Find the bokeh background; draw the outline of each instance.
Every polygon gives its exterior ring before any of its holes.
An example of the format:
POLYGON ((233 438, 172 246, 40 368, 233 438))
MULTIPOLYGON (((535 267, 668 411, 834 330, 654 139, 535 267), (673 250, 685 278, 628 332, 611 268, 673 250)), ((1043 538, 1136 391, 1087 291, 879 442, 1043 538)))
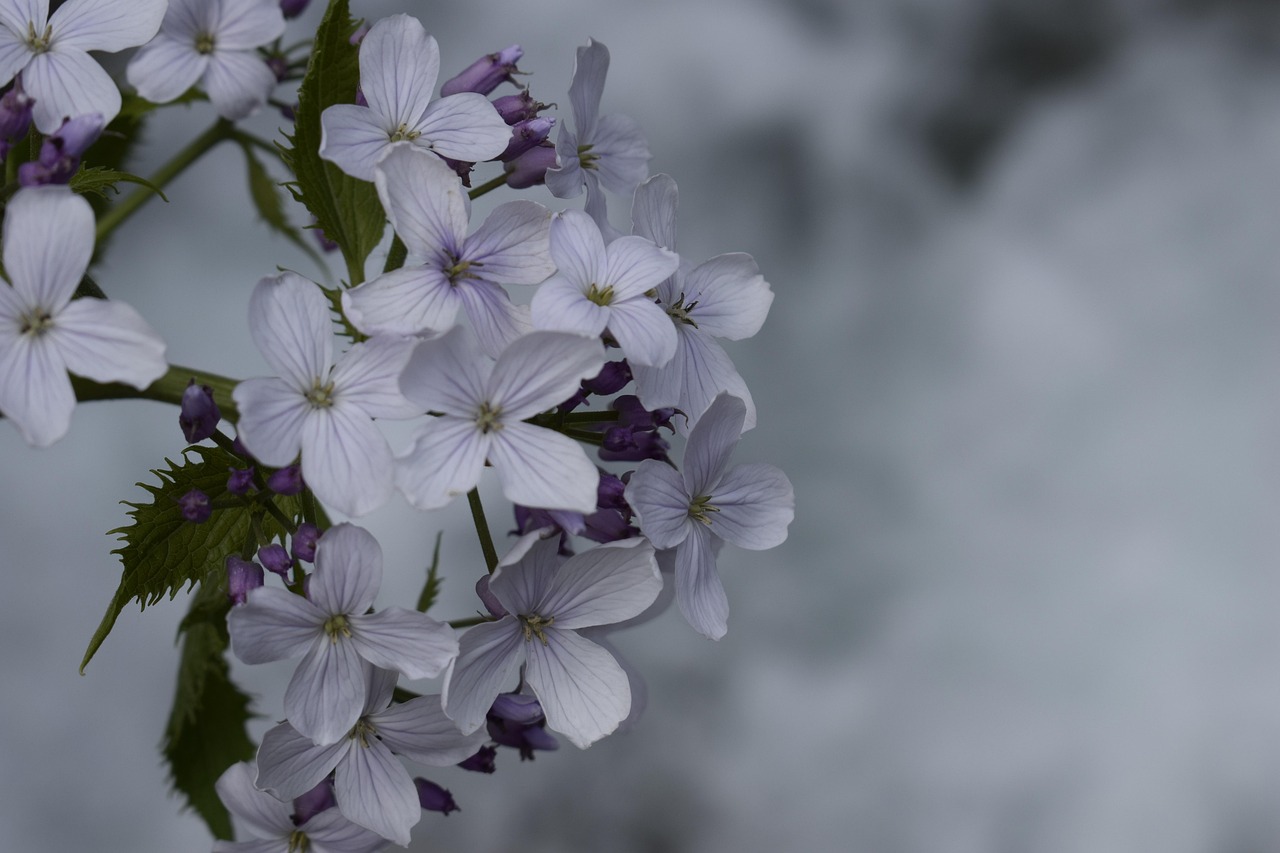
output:
MULTIPOLYGON (((412 850, 728 853, 787 850, 887 853, 1258 853, 1280 849, 1280 571, 1276 570, 1280 416, 1275 380, 1280 346, 1280 13, 1266 0, 471 0, 465 3, 355 0, 356 15, 417 14, 441 43, 445 74, 517 41, 536 97, 564 104, 576 46, 594 36, 613 53, 602 110, 632 115, 649 133, 653 171, 673 174, 681 189, 680 250, 695 261, 726 251, 752 252, 777 296, 763 333, 731 350, 760 407, 759 426, 742 440, 737 459, 780 464, 796 484, 798 514, 786 545, 762 554, 726 548, 720 562, 733 609, 728 637, 708 643, 672 614, 616 638, 649 681, 649 708, 634 729, 581 752, 569 745, 524 765, 504 751, 497 774, 432 773, 458 797, 462 813, 423 818, 412 850)), ((75 668, 120 575, 106 531, 123 523, 134 482, 183 448, 174 409, 153 403, 92 403, 78 408, 70 435, 48 452, 31 450, 0 424, 0 541, 5 555, 0 620, 0 850, 200 851, 211 843, 202 824, 169 795, 157 748, 171 698, 181 600, 127 611, 83 678, 75 668)), ((316 267, 253 220, 239 150, 217 149, 130 222, 97 273, 107 293, 136 305, 169 340, 171 361, 241 378, 266 372, 243 324, 252 285, 281 264, 320 277, 316 267)), ((439 615, 465 614, 480 561, 464 506, 423 516, 399 502, 364 521, 383 541, 389 570, 381 602, 416 597, 435 530, 443 529, 447 581, 439 615)), ((137 170, 144 174, 213 119, 207 106, 168 109, 151 129, 137 170)), ((286 669, 236 667, 258 697, 258 733, 278 714, 286 669)), ((267 110, 249 123, 272 137, 285 121, 267 110)), ((505 508, 490 490, 490 517, 503 529, 505 508)), ((614 203, 615 224, 627 227, 627 205, 614 203)))

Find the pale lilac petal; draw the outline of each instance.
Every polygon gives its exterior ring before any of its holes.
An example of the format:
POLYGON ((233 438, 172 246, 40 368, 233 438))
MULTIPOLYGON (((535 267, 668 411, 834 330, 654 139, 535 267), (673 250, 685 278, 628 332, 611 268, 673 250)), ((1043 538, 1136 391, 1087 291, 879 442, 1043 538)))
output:
MULTIPOLYGON (((666 407, 678 407, 684 409, 680 405, 687 364, 685 353, 687 336, 677 327, 677 345, 671 359, 660 367, 650 367, 638 364, 630 364, 632 374, 635 384, 635 392, 644 407, 650 411, 666 407)), ((677 418, 677 422, 684 420, 677 418)))
POLYGON ((308 595, 317 607, 329 614, 362 614, 371 606, 381 584, 383 559, 380 545, 372 534, 360 527, 347 523, 332 526, 316 543, 316 569, 310 580, 308 595))
POLYGON ((366 717, 385 709, 391 704, 400 675, 396 670, 375 666, 370 663, 368 667, 369 675, 369 685, 361 715, 366 717))
POLYGON ((275 75, 256 52, 215 50, 211 57, 204 76, 204 88, 219 115, 230 120, 237 120, 248 116, 268 99, 277 82, 275 75))
POLYGON ((549 247, 551 256, 558 269, 558 275, 569 280, 584 293, 592 283, 597 284, 602 288, 607 284, 606 277, 608 262, 605 244, 599 228, 589 215, 580 211, 568 210, 554 216, 549 229, 549 247))
POLYGON ((412 505, 420 509, 434 509, 444 506, 456 496, 464 493, 477 485, 494 433, 482 433, 474 422, 447 416, 429 419, 417 430, 413 445, 402 455, 397 457, 396 484, 412 505))
POLYGON ((245 380, 237 385, 232 395, 240 414, 237 430, 240 439, 255 457, 269 466, 281 467, 290 464, 297 458, 302 446, 303 424, 313 408, 300 391, 281 379, 273 377, 245 380))
POLYGON ((453 328, 462 299, 443 272, 433 266, 414 266, 401 268, 381 275, 370 281, 344 292, 342 296, 344 309, 352 323, 365 334, 411 335, 426 332, 440 332, 453 328))
POLYGON ((336 401, 331 407, 312 409, 301 423, 302 477, 323 502, 350 516, 362 516, 382 506, 394 493, 394 467, 391 450, 379 428, 358 406, 336 401))
POLYGON ((689 516, 691 497, 687 492, 683 476, 672 466, 656 460, 642 460, 625 489, 625 498, 637 517, 637 523, 646 536, 657 548, 664 549, 675 547, 689 535, 691 525, 695 523, 689 516))
POLYGON ((606 361, 603 345, 596 339, 555 332, 538 331, 529 333, 512 343, 497 361, 487 384, 489 400, 501 408, 504 423, 522 420, 559 404, 577 391, 580 381, 596 375, 606 361))
POLYGON ((599 479, 599 472, 578 443, 560 433, 521 422, 507 424, 495 434, 488 455, 502 482, 504 496, 514 503, 526 506, 589 513, 596 508, 596 492, 599 479))
POLYGON ((233 608, 228 615, 228 627, 233 653, 242 661, 249 664, 258 664, 297 657, 305 654, 322 634, 326 614, 305 598, 283 589, 264 586, 250 590, 245 604, 233 608))
POLYGON ((581 166, 577 153, 578 144, 576 135, 567 124, 561 123, 555 146, 557 157, 557 166, 547 169, 545 176, 545 185, 555 198, 573 198, 581 194, 585 182, 584 171, 581 166))
POLYGON ((585 139, 592 139, 598 116, 599 106, 610 61, 610 57, 607 46, 590 38, 587 45, 577 48, 574 70, 569 90, 569 96, 576 130, 579 136, 585 139))
POLYGON ((568 278, 557 274, 548 279, 535 292, 530 304, 532 322, 535 328, 575 334, 592 338, 598 337, 609 324, 610 308, 593 303, 586 297, 584 288, 568 278))
POLYGON ((264 734, 257 756, 257 771, 256 786, 286 800, 291 800, 312 789, 336 767, 353 743, 351 739, 343 738, 333 744, 318 746, 287 722, 271 728, 264 734))
POLYGON ((794 492, 791 482, 779 468, 765 463, 751 463, 733 467, 721 478, 711 502, 719 511, 708 516, 712 532, 735 545, 752 550, 762 550, 775 547, 785 541, 788 527, 794 516, 794 492))
MULTIPOLYGON (((214 840, 211 853, 288 853, 288 835, 284 834, 273 838, 252 840, 237 842, 214 840)), ((316 850, 316 853, 326 853, 326 851, 316 850)))
POLYGON ((623 235, 613 227, 609 219, 607 199, 604 192, 601 188, 596 170, 587 170, 584 174, 586 193, 583 209, 595 223, 599 229, 606 246, 623 235))
POLYGON ((402 846, 406 846, 411 841, 411 829, 421 818, 422 813, 414 784, 406 769, 379 740, 370 737, 365 747, 358 739, 335 769, 335 794, 340 812, 354 823, 361 825, 402 846))
POLYGON ((49 313, 56 313, 68 303, 86 270, 93 250, 95 225, 92 209, 84 198, 60 185, 20 189, 7 204, 3 228, 3 256, 5 272, 14 289, 28 308, 38 307, 49 313))
POLYGON ((57 316, 55 324, 48 334, 55 343, 69 371, 98 382, 123 382, 141 390, 147 387, 166 373, 165 344, 158 334, 132 307, 120 302, 89 298, 73 300, 57 316))
MULTIPOLYGON (((519 540, 502 559, 494 572, 490 575, 489 590, 510 613, 517 614, 541 613, 542 605, 553 590, 553 581, 562 561, 559 556, 559 536, 542 538, 541 531, 532 531, 519 540)), ((548 612, 541 615, 554 616, 548 612)))
MULTIPOLYGON (((683 376, 681 396, 677 406, 687 414, 687 419, 676 419, 676 427, 687 434, 698 422, 718 395, 725 392, 742 400, 746 410, 743 425, 743 432, 754 427, 756 422, 756 408, 746 384, 721 346, 710 336, 682 324, 677 330, 681 343, 676 357, 682 357, 681 370, 683 376)), ((667 369, 675 364, 675 357, 667 369)))
POLYGON ((0 412, 15 424, 28 444, 41 448, 49 446, 66 434, 76 402, 65 364, 51 341, 41 339, 33 340, 24 334, 8 347, 0 348, 0 412))
POLYGON ((402 393, 425 411, 439 412, 470 420, 475 417, 484 398, 486 385, 492 368, 479 352, 473 337, 462 329, 456 328, 438 338, 425 341, 417 345, 401 377, 400 385, 402 393))
POLYGON ((345 737, 360 717, 367 691, 367 669, 352 644, 342 639, 333 642, 328 636, 320 636, 297 667, 286 690, 283 703, 285 712, 292 725, 318 745, 333 744, 345 737))
POLYGON ((176 40, 193 42, 200 32, 214 32, 217 28, 221 5, 203 0, 169 0, 167 11, 161 23, 160 33, 176 40))
POLYGON ((428 34, 417 19, 405 14, 396 14, 378 21, 365 36, 359 50, 360 84, 370 111, 379 118, 385 130, 393 130, 402 124, 411 129, 427 108, 439 71, 439 50, 435 39, 428 34))
POLYGON ((643 676, 627 657, 623 656, 609 638, 611 627, 595 627, 578 630, 578 635, 597 644, 613 657, 626 674, 631 694, 631 705, 627 715, 618 726, 617 733, 624 733, 631 730, 647 708, 648 698, 647 684, 643 676))
POLYGON ((571 557, 560 567, 547 598, 542 603, 540 613, 555 617, 555 628, 570 629, 617 623, 638 616, 655 601, 663 586, 656 561, 653 546, 640 538, 599 546, 571 557))
POLYGON ((458 726, 463 734, 469 734, 480 728, 494 700, 503 689, 513 686, 517 670, 524 659, 524 641, 516 617, 508 616, 494 623, 484 623, 470 628, 461 636, 459 657, 450 665, 441 696, 445 712, 458 726))
POLYGON ((451 254, 455 260, 461 255, 469 220, 468 206, 461 182, 456 173, 437 156, 429 151, 413 146, 400 146, 388 152, 378 164, 374 180, 379 196, 396 233, 400 236, 410 253, 433 262, 448 264, 447 256, 451 254))
POLYGON ((545 643, 534 639, 526 643, 526 681, 537 696, 546 716, 548 728, 564 734, 579 748, 584 748, 615 730, 629 712, 631 699, 628 679, 621 667, 606 650, 573 632, 551 628, 544 631, 545 643))
POLYGON ((532 330, 528 307, 514 304, 501 286, 488 281, 473 279, 461 282, 454 290, 461 300, 480 348, 490 357, 498 358, 505 349, 516 340, 532 330))
POLYGON ((30 23, 42 31, 48 20, 49 0, 10 0, 0 4, 0 23, 20 36, 25 36, 30 23))
POLYGON ((375 178, 375 168, 387 148, 393 144, 390 140, 390 132, 370 109, 352 104, 337 104, 326 108, 321 115, 322 136, 319 152, 320 157, 334 163, 345 173, 361 180, 372 182, 375 178))
MULTIPOLYGON (((33 55, 24 38, 13 32, 8 25, 2 25, 0 29, 0 85, 6 84, 29 63, 33 55)), ((25 24, 22 31, 25 33, 25 24)))
POLYGON ((291 807, 270 794, 255 787, 256 768, 252 763, 242 761, 228 767, 215 783, 215 789, 223 805, 257 835, 286 835, 292 830, 291 807))
POLYGON ((330 375, 336 402, 341 405, 352 405, 373 418, 408 418, 421 413, 419 407, 405 399, 399 388, 399 378, 407 363, 415 342, 410 339, 388 336, 380 336, 354 345, 339 358, 330 375))
POLYGON ((506 284, 538 284, 557 270, 549 255, 550 212, 543 206, 531 201, 520 200, 506 203, 496 208, 467 240, 464 255, 467 260, 484 264, 478 273, 489 281, 506 284))
POLYGON ((457 160, 476 162, 492 159, 502 153, 510 142, 512 131, 486 97, 475 93, 459 93, 442 98, 431 103, 413 128, 422 135, 413 144, 432 150, 442 156, 457 160))
POLYGON ((674 253, 660 247, 642 237, 622 236, 610 243, 606 250, 607 263, 603 281, 613 288, 615 301, 620 301, 641 295, 654 288, 676 271, 679 266, 679 257, 674 253))
POLYGON ((286 24, 278 3, 259 0, 221 0, 219 17, 216 29, 216 46, 218 50, 250 50, 269 43, 285 32, 286 24))
POLYGON ((332 362, 332 327, 327 299, 317 285, 295 273, 287 272, 259 280, 251 296, 249 311, 249 325, 250 335, 268 363, 278 374, 304 393, 311 390, 317 380, 326 376, 332 362))
POLYGON ((393 706, 372 716, 371 721, 376 728, 380 739, 392 752, 426 765, 445 767, 455 765, 472 755, 487 740, 487 733, 481 728, 469 735, 462 735, 454 721, 444 713, 439 695, 426 695, 393 706))
POLYGON ((85 51, 114 52, 146 43, 158 32, 167 7, 167 0, 71 0, 58 9, 49 21, 53 34, 56 49, 74 48, 85 51))
POLYGON ((126 70, 127 80, 137 91, 140 96, 154 103, 164 103, 175 99, 195 85, 205 73, 210 61, 209 55, 198 53, 190 42, 177 40, 161 34, 138 51, 129 63, 126 70))
POLYGON ((684 477, 688 494, 694 498, 711 495, 724 472, 728 460, 742 435, 746 404, 741 400, 726 393, 716 398, 689 435, 684 458, 684 477))
POLYGON ((643 131, 637 123, 627 116, 614 114, 601 117, 591 140, 593 146, 592 153, 597 154, 596 169, 600 183, 611 192, 624 196, 632 192, 648 175, 649 150, 643 131))
POLYGON ((315 815, 298 829, 305 832, 311 844, 310 849, 311 853, 375 853, 386 849, 387 841, 377 834, 350 821, 336 807, 315 815))
POLYGON ((712 546, 713 534, 705 525, 695 523, 690 530, 690 535, 676 550, 675 580, 677 605, 688 623, 697 631, 710 639, 718 640, 727 632, 728 601, 716 567, 716 557, 712 546))
POLYGON ((449 626, 419 612, 397 607, 390 607, 371 614, 350 616, 351 640, 361 657, 379 667, 396 671, 408 678, 433 678, 441 674, 458 652, 458 643, 455 631, 449 626))
POLYGON ((109 122, 118 114, 121 104, 120 92, 111 78, 95 60, 82 50, 71 48, 66 50, 52 49, 34 56, 23 72, 24 89, 34 98, 33 111, 33 123, 42 133, 50 134, 60 127, 64 118, 99 113, 105 122, 109 122))
POLYGON ((675 354, 678 344, 677 332, 669 316, 658 304, 642 296, 611 305, 608 329, 625 354, 629 364, 648 366, 660 366, 670 361, 675 354))
POLYGON ((678 204, 678 192, 676 182, 667 174, 658 174, 645 181, 637 188, 633 198, 632 211, 632 223, 635 234, 648 240, 661 247, 672 251, 676 251, 676 223, 678 204))
POLYGON ((749 338, 758 332, 766 318, 773 299, 773 294, 768 284, 760 274, 753 258, 746 253, 730 253, 715 257, 693 268, 684 278, 685 304, 698 303, 689 313, 701 332, 717 337, 737 340, 749 338))

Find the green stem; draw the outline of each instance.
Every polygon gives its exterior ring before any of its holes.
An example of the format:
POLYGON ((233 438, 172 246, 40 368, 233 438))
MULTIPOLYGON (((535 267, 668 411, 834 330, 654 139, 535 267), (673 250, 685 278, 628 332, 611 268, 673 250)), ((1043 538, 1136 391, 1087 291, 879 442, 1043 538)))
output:
MULTIPOLYGON (((209 150, 219 142, 232 137, 235 133, 234 124, 226 119, 219 119, 155 172, 149 179, 156 188, 162 189, 209 150)), ((143 187, 136 190, 104 214, 97 222, 96 239, 99 243, 125 221, 154 195, 153 189, 143 187)))
POLYGON ((496 568, 498 560, 477 487, 471 489, 468 493, 468 499, 473 519, 488 571, 491 575, 496 568))
POLYGON ((117 399, 148 399, 180 405, 183 393, 193 377, 198 384, 210 386, 224 419, 233 423, 238 420, 238 412, 230 394, 239 381, 181 366, 172 365, 166 374, 143 390, 119 383, 98 383, 72 376, 72 384, 78 401, 117 399))
POLYGON ((468 192, 469 198, 473 200, 506 184, 507 175, 504 173, 477 187, 472 189, 468 192))
POLYGON ((589 424, 616 422, 620 414, 615 410, 605 411, 572 412, 563 415, 561 421, 564 425, 589 424))
POLYGON ((278 158, 280 155, 280 150, 273 144, 252 134, 243 131, 235 130, 229 136, 242 145, 255 147, 278 158))
POLYGON ((479 615, 476 616, 453 620, 449 620, 447 624, 456 629, 471 627, 493 621, 491 617, 479 615))

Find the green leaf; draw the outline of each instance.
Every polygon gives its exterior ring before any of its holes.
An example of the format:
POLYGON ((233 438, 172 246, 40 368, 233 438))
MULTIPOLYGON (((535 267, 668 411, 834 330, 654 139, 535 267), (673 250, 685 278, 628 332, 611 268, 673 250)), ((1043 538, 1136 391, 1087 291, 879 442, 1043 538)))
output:
POLYGON ((282 147, 282 157, 293 173, 296 180, 288 186, 295 198, 307 207, 326 236, 341 247, 347 267, 349 282, 353 286, 362 282, 364 262, 385 231, 386 219, 373 184, 349 176, 319 156, 321 137, 321 114, 329 105, 354 103, 359 79, 358 48, 349 43, 357 24, 350 16, 347 0, 332 0, 318 29, 307 70, 300 87, 294 134, 288 137, 289 147, 282 147))
POLYGON ((82 194, 92 193, 101 198, 107 198, 107 190, 118 193, 116 184, 123 182, 141 185, 155 192, 164 201, 169 201, 161 189, 146 179, 136 175, 110 168, 94 166, 81 168, 70 181, 71 189, 82 194))
POLYGON ((302 233, 287 219, 278 189, 279 184, 274 180, 248 143, 241 142, 241 146, 246 158, 250 195, 259 216, 272 230, 280 234, 292 242, 317 263, 322 269, 326 269, 326 264, 314 248, 304 239, 302 233))
MULTIPOLYGON (((241 459, 218 447, 194 446, 185 451, 181 465, 167 459, 168 468, 152 470, 160 481, 158 485, 138 484, 152 496, 148 503, 126 502, 132 522, 109 533, 120 536, 124 544, 112 552, 120 555, 124 568, 120 584, 90 642, 80 666, 82 672, 113 627, 121 611, 131 601, 137 600, 143 609, 167 596, 172 600, 181 589, 210 578, 222 579, 226 554, 239 551, 253 534, 256 513, 262 530, 270 538, 282 537, 286 531, 269 515, 261 515, 261 509, 243 504, 216 509, 209 520, 201 524, 186 522, 176 501, 192 489, 202 490, 215 506, 234 503, 235 498, 225 491, 229 468, 243 466, 241 459)), ((276 504, 286 517, 295 518, 299 515, 299 499, 275 496, 276 504)))
POLYGON ((440 550, 443 533, 438 531, 433 551, 433 555, 426 582, 417 602, 416 609, 421 612, 427 612, 437 599, 441 584, 441 580, 438 575, 440 550))
POLYGON ((232 839, 232 820, 213 787, 218 779, 231 764, 254 757, 255 747, 245 727, 251 716, 250 700, 232 683, 225 655, 228 644, 226 616, 230 606, 224 582, 213 581, 201 587, 179 629, 182 649, 174 698, 161 749, 168 764, 172 786, 203 819, 216 839, 232 839))

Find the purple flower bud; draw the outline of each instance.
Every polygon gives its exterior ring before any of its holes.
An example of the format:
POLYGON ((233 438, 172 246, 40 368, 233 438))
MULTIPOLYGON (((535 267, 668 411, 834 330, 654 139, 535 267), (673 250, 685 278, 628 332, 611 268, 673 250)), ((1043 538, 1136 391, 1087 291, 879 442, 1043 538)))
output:
POLYGON ((489 587, 489 580, 490 576, 486 574, 481 577, 477 582, 475 586, 476 593, 490 613, 495 618, 501 618, 507 614, 506 610, 497 598, 491 591, 489 587))
POLYGON ((299 494, 302 490, 304 485, 299 465, 294 464, 280 469, 274 472, 268 477, 267 486, 273 492, 280 495, 289 496, 299 494))
POLYGON ((255 470, 253 466, 242 469, 231 468, 227 483, 227 491, 236 495, 243 496, 254 490, 253 478, 255 470))
POLYGON ((232 450, 235 454, 243 459, 252 460, 253 458, 241 441, 238 435, 233 441, 232 450))
POLYGON ((505 162, 515 158, 546 140, 555 122, 555 118, 545 117, 536 117, 518 123, 512 126, 512 138, 506 149, 497 159, 505 162))
POLYGON ((535 697, 523 694, 510 693, 498 695, 487 716, 487 730, 491 738, 498 744, 518 749, 522 760, 534 760, 533 750, 557 750, 559 745, 553 736, 545 730, 545 718, 535 697))
POLYGON ((220 411, 213 397, 213 390, 207 385, 197 385, 193 377, 183 393, 180 405, 179 423, 186 440, 192 444, 202 441, 212 436, 221 417, 220 411))
POLYGON ((504 721, 524 725, 533 725, 545 719, 540 703, 536 697, 528 694, 518 693, 502 693, 496 697, 487 715, 504 721))
POLYGON ((624 497, 626 485, 620 478, 611 473, 601 471, 597 491, 597 505, 601 508, 607 508, 625 511, 630 515, 630 508, 624 497))
POLYGON ((81 156, 97 139, 105 125, 102 114, 94 113, 64 120, 60 128, 43 141, 38 159, 19 166, 18 177, 21 186, 27 187, 51 184, 67 184, 79 168, 81 156))
POLYGON ((225 564, 228 576, 228 594, 233 604, 244 604, 250 590, 263 586, 264 574, 262 567, 256 563, 244 560, 234 555, 230 555, 226 559, 225 564))
POLYGON ((280 0, 279 4, 284 17, 287 18, 294 18, 301 14, 309 4, 310 0, 280 0))
POLYGON ((311 523, 304 522, 299 524, 297 529, 292 538, 291 545, 292 556, 298 560, 306 562, 314 562, 316 549, 316 542, 320 535, 319 529, 311 523))
POLYGON ((288 72, 288 63, 287 58, 277 55, 267 57, 265 61, 267 66, 271 71, 278 82, 283 82, 288 72))
POLYGON ((361 88, 358 84, 357 87, 354 103, 358 106, 369 106, 361 88))
POLYGON ((513 45, 503 51, 485 56, 475 62, 459 74, 443 83, 440 90, 441 97, 464 92, 473 92, 487 96, 504 81, 515 83, 513 74, 520 73, 515 65, 524 53, 518 45, 513 45))
POLYGON ((450 792, 437 784, 420 777, 415 777, 414 782, 417 792, 420 805, 424 810, 441 812, 444 816, 453 811, 460 811, 450 792))
POLYGON ((599 457, 606 461, 623 461, 634 462, 650 459, 666 461, 669 444, 654 431, 628 426, 611 426, 605 431, 602 444, 598 452, 599 457))
POLYGON ((339 245, 335 242, 329 239, 322 229, 316 224, 311 229, 312 233, 323 252, 328 253, 332 252, 338 249, 339 245))
POLYGON ((207 521, 211 515, 212 510, 207 494, 197 489, 192 489, 177 500, 183 518, 189 522, 198 524, 207 521))
POLYGON ((349 43, 353 46, 359 46, 370 29, 370 25, 366 22, 362 22, 353 32, 349 39, 349 43))
POLYGON ((549 106, 532 99, 527 88, 519 93, 500 97, 491 102, 505 122, 510 126, 536 117, 540 111, 549 106))
POLYGON ((293 820, 296 825, 302 825, 318 814, 337 805, 332 783, 326 778, 309 791, 294 799, 292 804, 294 808, 293 820))
POLYGON ((530 149, 517 157, 505 163, 506 183, 510 188, 521 189, 545 183, 546 170, 555 166, 557 161, 555 147, 545 142, 530 149))
POLYGON ((497 750, 490 746, 481 746, 477 752, 457 765, 461 769, 489 774, 496 771, 496 758, 497 750))
POLYGON ((593 394, 604 396, 615 394, 623 388, 633 377, 626 359, 619 361, 606 363, 599 373, 594 377, 582 382, 583 388, 593 394))
POLYGON ((471 180, 470 176, 475 164, 472 162, 455 160, 445 157, 440 158, 457 174, 465 187, 471 188, 471 180))
POLYGON ((282 545, 273 543, 260 548, 257 555, 259 561, 265 569, 274 573, 287 580, 287 576, 292 564, 292 559, 282 545))
POLYGON ((20 140, 28 133, 32 117, 32 108, 36 100, 25 93, 23 88, 21 74, 14 78, 13 84, 0 98, 0 137, 13 141, 20 140))

